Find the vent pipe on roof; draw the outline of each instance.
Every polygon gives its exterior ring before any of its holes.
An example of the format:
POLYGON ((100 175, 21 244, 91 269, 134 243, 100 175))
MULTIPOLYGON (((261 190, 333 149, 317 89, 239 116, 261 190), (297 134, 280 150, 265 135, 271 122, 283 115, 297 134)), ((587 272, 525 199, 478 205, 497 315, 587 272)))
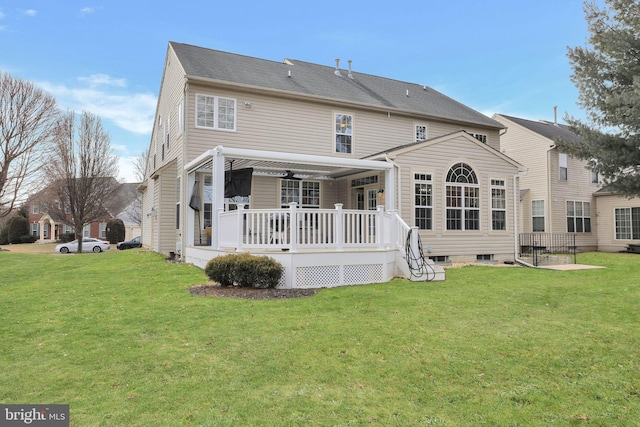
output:
POLYGON ((351 69, 352 60, 349 59, 348 62, 348 77, 352 79, 354 78, 353 74, 352 73, 352 67, 351 69))
POLYGON ((336 64, 336 68, 334 72, 336 76, 341 76, 340 69, 339 71, 339 66, 340 58, 336 58, 335 60, 336 64))
POLYGON ((554 125, 556 126, 558 125, 557 120, 557 106, 555 106, 553 107, 554 111, 554 125))

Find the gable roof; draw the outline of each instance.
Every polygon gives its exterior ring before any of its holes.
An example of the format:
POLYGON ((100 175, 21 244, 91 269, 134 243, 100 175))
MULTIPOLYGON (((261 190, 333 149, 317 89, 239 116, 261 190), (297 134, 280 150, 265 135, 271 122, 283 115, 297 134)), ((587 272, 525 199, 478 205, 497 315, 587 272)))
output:
POLYGON ((457 137, 462 137, 466 139, 471 143, 487 151, 492 155, 497 157, 518 168, 518 171, 525 171, 527 170, 523 165, 492 147, 480 141, 477 138, 462 130, 424 140, 423 140, 397 146, 380 152, 366 157, 368 159, 381 159, 388 154, 395 153, 402 153, 423 147, 427 147, 442 143, 457 137))
POLYGON ((556 138, 560 138, 570 142, 580 142, 579 136, 572 132, 568 126, 547 121, 534 121, 501 114, 497 114, 497 115, 505 118, 527 129, 553 141, 556 138))
POLYGON ((334 101, 338 101, 391 111, 422 115, 444 120, 457 121, 498 129, 505 128, 500 123, 426 86, 325 66, 302 61, 289 59, 279 62, 256 58, 174 42, 169 42, 170 48, 174 51, 188 78, 205 80, 275 91, 285 93, 334 101))

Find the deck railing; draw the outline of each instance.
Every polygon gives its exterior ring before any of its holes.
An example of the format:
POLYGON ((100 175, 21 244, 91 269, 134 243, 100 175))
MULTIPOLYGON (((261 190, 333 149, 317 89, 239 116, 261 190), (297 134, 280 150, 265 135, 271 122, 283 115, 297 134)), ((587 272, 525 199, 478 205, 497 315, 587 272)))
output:
POLYGON ((318 248, 340 250, 347 248, 374 248, 403 247, 409 228, 395 211, 385 212, 383 206, 379 206, 377 210, 343 210, 341 204, 336 204, 334 209, 300 208, 293 202, 288 209, 245 209, 241 204, 238 210, 218 212, 218 248, 234 248, 238 250, 263 249, 278 249, 295 251, 301 249, 313 249, 318 248))
POLYGON ((552 264, 565 263, 566 259, 571 263, 576 263, 576 236, 572 233, 520 233, 519 238, 520 258, 525 257, 532 260, 531 264, 538 266, 544 264, 552 264))

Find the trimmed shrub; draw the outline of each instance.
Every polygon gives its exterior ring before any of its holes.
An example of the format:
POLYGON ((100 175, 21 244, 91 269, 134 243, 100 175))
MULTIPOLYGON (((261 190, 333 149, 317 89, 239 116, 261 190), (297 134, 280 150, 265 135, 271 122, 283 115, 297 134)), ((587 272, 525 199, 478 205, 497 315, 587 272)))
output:
POLYGON ((9 243, 15 244, 18 243, 22 243, 21 238, 24 236, 29 235, 29 224, 27 219, 21 216, 15 216, 9 221, 8 226, 8 237, 9 243))
POLYGON ((21 243, 33 243, 39 239, 39 237, 38 236, 30 235, 24 235, 26 236, 21 236, 20 241, 21 239, 21 243))
POLYGON ((75 233, 71 232, 69 233, 64 233, 60 235, 60 242, 65 243, 71 242, 71 241, 75 240, 75 233))
POLYGON ((117 218, 113 218, 107 222, 106 229, 106 239, 112 244, 116 244, 125 240, 125 227, 124 223, 121 219, 117 218))
POLYGON ((283 269, 282 265, 273 259, 266 256, 256 256, 249 254, 231 254, 214 258, 208 262, 205 268, 205 272, 210 279, 217 282, 222 286, 231 286, 235 285, 243 287, 268 288, 272 288, 276 287, 283 273, 283 269))

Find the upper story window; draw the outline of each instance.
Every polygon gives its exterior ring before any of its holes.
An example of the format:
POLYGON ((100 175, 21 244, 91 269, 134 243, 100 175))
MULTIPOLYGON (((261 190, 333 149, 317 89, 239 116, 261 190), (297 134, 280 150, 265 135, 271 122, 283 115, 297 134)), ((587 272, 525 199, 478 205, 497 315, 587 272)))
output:
POLYGON ((414 173, 414 223, 419 229, 426 230, 433 230, 433 181, 432 174, 420 173, 414 173))
POLYGON ((491 179, 491 203, 492 225, 492 230, 506 230, 506 184, 505 180, 497 179, 491 179))
POLYGON ((598 184, 599 182, 599 176, 598 172, 592 170, 591 173, 591 183, 598 184))
POLYGON ((425 141, 427 138, 427 126, 425 125, 416 125, 415 130, 415 140, 418 141, 425 141))
POLYGON ((32 203, 31 209, 31 213, 34 214, 38 214, 39 211, 38 206, 38 205, 34 203, 33 205, 32 203))
POLYGON ((335 113, 335 152, 339 153, 352 154, 352 131, 353 119, 352 115, 335 113))
POLYGON ((457 163, 451 167, 447 174, 446 181, 446 224, 447 230, 480 230, 480 190, 476 174, 470 166, 464 163, 457 163))
POLYGON ((472 136, 481 142, 485 144, 487 143, 487 136, 486 134, 472 133, 468 133, 472 136))
POLYGON ((568 176, 567 159, 567 154, 565 153, 559 153, 559 180, 564 181, 566 181, 568 176))
POLYGON ((196 127, 232 131, 236 131, 236 100, 234 99, 198 94, 196 96, 196 127))
POLYGON ((184 129, 184 98, 181 98, 178 104, 177 109, 177 131, 179 134, 183 133, 184 129))

